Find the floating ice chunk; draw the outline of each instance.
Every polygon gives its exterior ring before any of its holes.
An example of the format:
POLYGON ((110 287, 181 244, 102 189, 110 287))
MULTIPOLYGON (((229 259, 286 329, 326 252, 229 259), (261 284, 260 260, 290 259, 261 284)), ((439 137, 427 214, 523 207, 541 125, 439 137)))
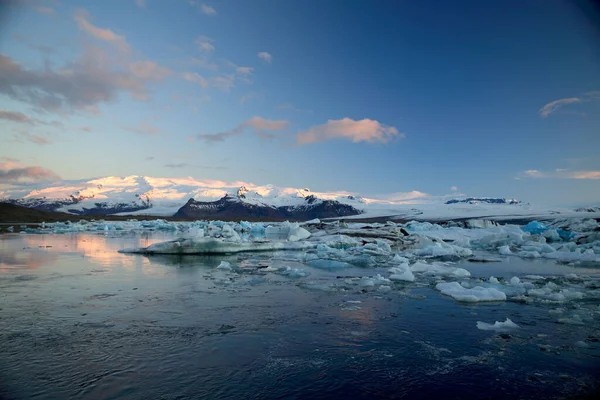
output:
POLYGON ((227 224, 228 225, 223 225, 221 233, 223 237, 227 239, 229 241, 236 242, 240 242, 241 240, 240 236, 239 235, 231 226, 227 224))
POLYGON ((500 246, 498 250, 500 254, 505 255, 509 255, 513 254, 508 245, 500 246))
POLYGON ((519 278, 515 276, 510 279, 510 284, 514 286, 517 286, 521 284, 519 283, 521 283, 519 278))
POLYGON ((507 317, 507 319, 503 322, 496 321, 494 324, 491 324, 479 321, 476 324, 478 329, 487 331, 492 330, 502 332, 509 331, 520 327, 507 317))
POLYGON ((467 228, 472 228, 470 229, 476 228, 483 229, 495 226, 498 224, 494 222, 489 220, 479 219, 470 219, 472 220, 467 220, 465 223, 467 228))
POLYGON ((522 258, 540 258, 541 256, 542 255, 538 252, 536 251, 520 251, 517 255, 522 258))
POLYGON ((412 282, 416 279, 408 264, 406 263, 402 263, 396 267, 391 267, 388 271, 392 273, 389 278, 390 280, 397 281, 405 281, 412 282))
POLYGON ((221 262, 217 267, 217 269, 227 270, 231 270, 232 268, 230 263, 225 261, 221 261, 221 262))
POLYGON ((250 251, 294 250, 304 250, 314 248, 316 245, 305 242, 230 242, 215 238, 210 238, 206 237, 197 239, 186 239, 182 238, 170 241, 156 243, 144 248, 128 249, 118 251, 124 253, 156 254, 209 254, 232 253, 250 251))
POLYGON ((557 242, 561 240, 561 237, 559 233, 556 229, 549 229, 542 233, 542 235, 547 241, 552 242, 557 242))
POLYGON ((449 267, 444 265, 440 263, 429 264, 417 262, 410 267, 411 271, 418 273, 423 273, 427 275, 440 276, 468 277, 470 277, 470 272, 465 269, 461 268, 449 267))
POLYGON ((306 262, 311 266, 316 268, 325 269, 335 269, 348 268, 353 266, 345 262, 327 259, 317 259, 306 262))
POLYGON ((458 301, 467 302, 499 301, 505 301, 507 297, 505 293, 493 288, 484 288, 480 286, 476 286, 472 288, 466 288, 462 286, 457 282, 448 282, 444 283, 438 283, 435 288, 442 293, 451 297, 458 301))
POLYGON ((316 218, 308 221, 306 221, 301 223, 301 225, 319 224, 321 223, 320 219, 316 218))
POLYGON ((567 251, 556 251, 552 253, 546 253, 543 255, 545 259, 546 258, 563 261, 581 261, 600 262, 600 257, 592 251, 588 252, 581 253, 576 251, 571 252, 567 251))
POLYGON ((549 229, 549 228, 546 224, 536 221, 530 221, 526 226, 522 227, 522 230, 529 233, 534 234, 540 234, 549 229))
POLYGON ((492 275, 489 279, 489 283, 496 284, 500 284, 498 280, 498 279, 493 276, 492 275))
POLYGON ((385 292, 383 293, 391 291, 391 287, 387 285, 381 285, 378 289, 379 292, 385 292))
POLYGON ((294 268, 292 268, 288 266, 284 269, 279 271, 281 275, 287 276, 291 278, 297 278, 306 277, 310 275, 310 273, 302 269, 294 268))
POLYGON ((279 271, 279 268, 273 266, 269 266, 260 270, 263 272, 275 272, 279 271))

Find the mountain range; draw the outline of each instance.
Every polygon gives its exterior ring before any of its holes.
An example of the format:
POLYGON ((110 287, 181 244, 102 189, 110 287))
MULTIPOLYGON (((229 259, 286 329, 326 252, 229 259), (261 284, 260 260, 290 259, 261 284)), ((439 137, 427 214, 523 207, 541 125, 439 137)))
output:
POLYGON ((193 178, 160 178, 134 175, 125 177, 111 176, 86 180, 66 180, 43 184, 14 184, 4 188, 0 185, 0 201, 46 212, 60 212, 77 215, 103 216, 108 215, 155 216, 191 219, 307 220, 315 218, 356 217, 384 217, 389 216, 410 219, 437 220, 467 218, 514 218, 525 215, 552 216, 576 214, 599 214, 598 208, 562 209, 534 208, 529 204, 512 199, 481 197, 453 198, 444 197, 434 198, 420 192, 411 192, 401 196, 391 196, 387 199, 366 198, 347 191, 314 192, 306 188, 281 187, 270 185, 257 185, 244 182, 226 182, 215 180, 200 180, 193 178))

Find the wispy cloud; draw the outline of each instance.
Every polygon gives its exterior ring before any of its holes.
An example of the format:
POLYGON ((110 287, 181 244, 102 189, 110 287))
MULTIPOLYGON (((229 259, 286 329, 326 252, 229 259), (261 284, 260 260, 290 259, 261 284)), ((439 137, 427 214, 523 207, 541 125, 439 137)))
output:
POLYGON ((164 165, 164 167, 169 168, 175 169, 188 167, 191 165, 187 163, 168 163, 164 165))
POLYGON ((212 87, 213 86, 224 92, 230 92, 231 88, 235 86, 235 75, 231 74, 224 74, 211 78, 212 87))
POLYGON ((25 166, 15 162, 12 159, 5 162, 0 162, 0 183, 13 183, 11 184, 25 183, 49 181, 60 180, 59 176, 51 170, 37 166, 25 166))
POLYGON ((451 186, 450 189, 452 192, 456 192, 460 189, 456 186, 451 186))
POLYGON ((160 129, 151 125, 150 125, 145 122, 141 122, 139 125, 135 126, 123 126, 122 128, 126 130, 137 134, 144 135, 155 135, 160 133, 160 129))
POLYGON ((591 170, 583 171, 575 171, 564 169, 556 169, 553 171, 541 171, 533 169, 531 170, 527 170, 522 172, 517 178, 551 179, 572 179, 581 180, 596 179, 600 179, 600 171, 591 170))
POLYGON ((290 103, 285 103, 278 106, 277 105, 277 109, 286 110, 297 112, 312 113, 313 111, 309 109, 302 109, 297 107, 290 103))
POLYGON ((376 143, 386 143, 395 137, 399 138, 403 138, 405 134, 399 133, 396 127, 384 125, 375 120, 365 119, 356 121, 349 118, 345 118, 338 120, 330 120, 324 124, 312 127, 305 131, 302 131, 297 134, 297 142, 301 145, 323 141, 331 139, 342 139, 349 140, 355 143, 359 142, 376 143))
POLYGON ((124 36, 119 35, 112 31, 113 30, 99 28, 88 21, 90 16, 88 12, 84 10, 77 10, 74 17, 78 24, 79 28, 85 31, 99 40, 105 41, 114 45, 121 51, 126 53, 130 52, 131 48, 124 36))
POLYGON ((549 103, 544 106, 539 110, 539 114, 544 118, 545 118, 565 105, 575 103, 581 102, 581 98, 572 97, 574 98, 566 98, 553 101, 549 103))
POLYGON ((28 117, 24 114, 20 112, 7 111, 5 110, 0 110, 0 119, 2 119, 14 122, 25 123, 32 123, 33 121, 28 117))
MULTIPOLYGON (((579 97, 575 97, 565 98, 553 101, 543 106, 538 112, 542 118, 546 118, 552 114, 556 112, 565 106, 572 104, 579 103, 596 101, 600 100, 600 91, 591 91, 585 93, 579 97)), ((573 114, 583 116, 587 115, 583 112, 575 111, 570 110, 568 111, 560 111, 563 113, 573 114)))
POLYGON ((203 68, 209 70, 214 71, 218 70, 219 67, 217 63, 206 58, 197 58, 191 57, 191 60, 193 64, 201 68, 203 68))
POLYGON ((202 87, 205 88, 209 86, 209 82, 203 77, 197 73, 195 73, 187 72, 183 74, 184 79, 190 82, 192 82, 198 84, 202 87))
POLYGON ((147 6, 146 1, 147 0, 135 0, 134 2, 136 6, 142 9, 146 9, 147 6))
POLYGON ((257 136, 264 139, 271 139, 276 136, 271 132, 281 131, 285 129, 289 126, 289 121, 283 120, 271 120, 256 116, 248 120, 247 120, 240 124, 232 130, 213 134, 201 134, 197 135, 197 138, 206 142, 207 143, 221 142, 231 137, 241 135, 246 130, 250 130, 257 136))
POLYGON ((259 59, 263 60, 268 63, 271 63, 272 61, 272 55, 267 52, 259 52, 257 55, 259 59))
POLYGON ((206 15, 213 16, 217 14, 216 10, 211 6, 205 4, 201 4, 201 11, 206 15))
POLYGON ((214 39, 203 35, 200 35, 194 42, 197 46, 200 51, 209 53, 214 51, 215 47, 211 44, 215 42, 215 40, 214 39))
POLYGON ((399 192, 390 194, 385 196, 385 200, 396 202, 408 201, 413 200, 419 199, 423 199, 431 197, 429 194, 415 190, 408 192, 399 192))
POLYGON ((13 132, 15 133, 14 140, 18 142, 28 141, 29 142, 40 145, 48 145, 53 143, 48 136, 33 133, 28 130, 24 129, 15 129, 13 132))
POLYGON ((0 119, 1 119, 21 124, 40 125, 44 125, 53 127, 58 128, 62 128, 63 124, 58 121, 53 121, 49 122, 41 120, 37 118, 30 117, 20 112, 10 111, 0 109, 0 119))
POLYGON ((42 6, 37 6, 35 9, 38 13, 53 16, 56 14, 56 10, 50 7, 42 6))

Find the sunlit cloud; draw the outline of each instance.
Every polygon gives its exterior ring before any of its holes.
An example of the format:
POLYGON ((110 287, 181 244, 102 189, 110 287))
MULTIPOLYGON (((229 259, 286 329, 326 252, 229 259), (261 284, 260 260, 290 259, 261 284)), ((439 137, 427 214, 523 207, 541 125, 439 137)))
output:
POLYGON ((13 160, 7 161, 0 162, 0 183, 28 183, 61 180, 59 176, 51 170, 37 166, 26 166, 18 163, 13 160))
POLYGON ((246 130, 250 130, 257 136, 264 139, 271 139, 275 137, 273 132, 285 130, 289 125, 289 121, 283 120, 271 120, 256 116, 247 120, 240 124, 232 130, 213 134, 201 134, 197 135, 197 138, 206 142, 207 143, 221 142, 231 137, 241 135, 246 130))
POLYGON ((585 171, 573 171, 565 169, 557 169, 553 171, 541 171, 533 169, 521 172, 517 178, 551 179, 568 179, 585 180, 592 179, 590 180, 600 179, 600 171, 591 170, 585 171))
POLYGON ((211 6, 205 4, 201 4, 201 11, 206 15, 213 16, 217 14, 216 10, 211 6))
POLYGON ((365 119, 356 121, 349 118, 344 118, 339 120, 330 120, 324 124, 312 127, 305 131, 302 131, 297 134, 297 142, 302 145, 306 144, 319 142, 332 139, 344 139, 355 143, 359 142, 374 143, 386 143, 395 137, 399 138, 403 138, 404 134, 400 133, 394 126, 386 126, 375 120, 365 119))
POLYGON ((121 51, 126 53, 130 52, 131 48, 124 36, 119 35, 112 31, 112 30, 100 28, 87 21, 90 16, 88 12, 84 10, 78 10, 75 14, 74 19, 77 21, 79 28, 85 31, 96 38, 114 45, 121 51))
POLYGON ((209 82, 203 77, 197 73, 195 73, 187 72, 183 74, 184 79, 190 82, 192 82, 198 84, 202 87, 205 88, 209 86, 209 82))
POLYGON ((202 35, 196 39, 194 43, 195 43, 200 51, 208 53, 214 52, 215 48, 212 44, 215 40, 206 36, 202 35))
POLYGON ((259 59, 260 59, 268 63, 271 63, 272 61, 272 55, 267 52, 259 52, 257 55, 259 59))

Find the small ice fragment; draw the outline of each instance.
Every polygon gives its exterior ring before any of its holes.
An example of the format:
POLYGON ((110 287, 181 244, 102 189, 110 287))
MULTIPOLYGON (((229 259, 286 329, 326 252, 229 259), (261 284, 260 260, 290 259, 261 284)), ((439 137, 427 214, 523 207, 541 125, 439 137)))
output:
POLYGON ((513 329, 519 328, 520 327, 507 317, 507 319, 503 322, 496 321, 494 324, 491 324, 479 321, 476 324, 478 329, 483 330, 493 330, 501 332, 506 331, 513 329))
POLYGON ((225 261, 221 261, 221 262, 217 267, 217 269, 228 270, 232 270, 231 265, 230 263, 225 261))
POLYGON ((457 282, 445 282, 436 284, 436 289, 442 293, 451 297, 458 301, 469 302, 494 301, 506 301, 506 294, 503 292, 494 288, 485 288, 480 286, 476 286, 472 288, 466 288, 462 286, 457 282))
POLYGON ((520 284, 520 279, 517 277, 515 276, 510 279, 510 281, 511 285, 516 286, 520 284))
POLYGON ((508 255, 512 254, 512 252, 507 244, 498 248, 499 253, 503 255, 508 255))

